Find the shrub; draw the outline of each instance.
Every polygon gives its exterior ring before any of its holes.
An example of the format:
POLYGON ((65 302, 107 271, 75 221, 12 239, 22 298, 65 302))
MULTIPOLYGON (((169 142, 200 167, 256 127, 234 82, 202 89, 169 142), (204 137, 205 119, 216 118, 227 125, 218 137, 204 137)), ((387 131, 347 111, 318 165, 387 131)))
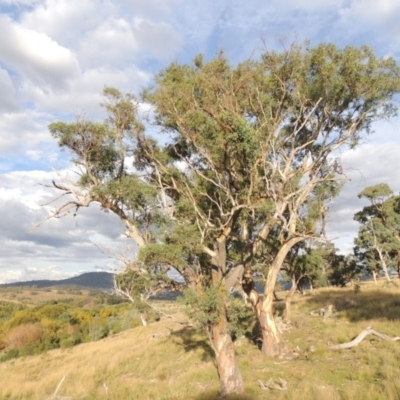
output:
POLYGON ((39 318, 46 318, 55 319, 57 318, 66 311, 67 307, 66 305, 60 304, 55 304, 53 305, 46 305, 42 307, 39 308, 36 312, 39 318))
POLYGON ((75 345, 80 343, 79 339, 74 337, 66 337, 61 339, 60 338, 59 346, 60 344, 60 348, 69 348, 74 346, 75 345))
POLYGON ((19 356, 19 352, 18 349, 12 349, 0 357, 0 360, 1 362, 10 360, 11 359, 16 358, 19 356))
POLYGON ((91 341, 92 340, 98 340, 103 338, 107 336, 109 332, 109 328, 106 321, 98 317, 94 317, 90 325, 90 332, 89 332, 91 341))
POLYGON ((22 309, 24 310, 19 310, 14 313, 13 317, 9 320, 7 324, 9 328, 12 328, 25 324, 38 322, 38 318, 34 313, 33 314, 31 309, 22 309))

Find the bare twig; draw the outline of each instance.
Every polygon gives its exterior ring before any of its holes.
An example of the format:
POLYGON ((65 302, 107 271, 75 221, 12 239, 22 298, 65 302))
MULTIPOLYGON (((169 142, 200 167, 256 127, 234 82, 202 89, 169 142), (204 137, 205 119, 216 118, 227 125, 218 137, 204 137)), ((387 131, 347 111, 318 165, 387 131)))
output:
POLYGON ((53 399, 56 398, 58 390, 59 390, 62 384, 65 379, 65 374, 57 386, 56 389, 51 398, 53 399))

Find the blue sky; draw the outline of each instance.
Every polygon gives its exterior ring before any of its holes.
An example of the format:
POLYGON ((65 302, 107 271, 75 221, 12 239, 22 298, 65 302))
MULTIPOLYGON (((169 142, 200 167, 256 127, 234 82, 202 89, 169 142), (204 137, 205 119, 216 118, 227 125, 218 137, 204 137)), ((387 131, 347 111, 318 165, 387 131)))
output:
MULTIPOLYGON (((55 120, 72 120, 76 114, 83 114, 92 119, 101 120, 105 117, 99 105, 101 91, 105 85, 116 87, 122 91, 138 92, 150 83, 153 75, 172 61, 189 62, 200 52, 210 59, 221 49, 236 63, 265 48, 279 50, 283 43, 308 39, 315 45, 321 42, 332 42, 340 46, 369 44, 379 56, 392 56, 400 61, 400 2, 396 0, 245 0, 111 0, 0 0, 0 242, 0 283, 19 280, 62 278, 85 271, 104 270, 116 263, 99 251, 94 243, 101 243, 103 252, 110 255, 110 248, 126 249, 126 242, 120 234, 125 230, 116 217, 100 212, 94 207, 82 211, 77 217, 50 221, 29 235, 28 230, 47 215, 51 207, 40 207, 57 194, 43 185, 59 174, 67 175, 69 166, 65 153, 61 153, 48 132, 47 125, 55 120)), ((387 182, 397 194, 400 189, 399 167, 400 153, 400 119, 375 125, 376 132, 354 151, 342 151, 341 156, 350 180, 335 203, 329 216, 328 235, 345 252, 351 251, 353 239, 357 231, 357 224, 352 220, 354 213, 364 205, 356 196, 364 187, 381 182, 387 182)))

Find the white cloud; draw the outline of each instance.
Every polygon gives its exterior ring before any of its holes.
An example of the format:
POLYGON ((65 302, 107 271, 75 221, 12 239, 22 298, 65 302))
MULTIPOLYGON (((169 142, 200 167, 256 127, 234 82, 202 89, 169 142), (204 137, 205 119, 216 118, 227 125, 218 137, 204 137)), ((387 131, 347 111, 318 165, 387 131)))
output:
POLYGON ((2 187, 0 187, 0 200, 14 202, 23 204, 28 210, 41 210, 40 204, 47 201, 55 194, 50 190, 41 184, 51 183, 51 180, 56 179, 57 175, 53 172, 39 171, 35 170, 33 171, 17 171, 1 174, 0 177, 2 183, 2 187))
POLYGON ((69 114, 70 116, 83 113, 91 119, 96 118, 102 120, 106 117, 99 104, 102 100, 101 94, 105 86, 110 86, 115 87, 123 91, 128 91, 137 92, 149 82, 150 78, 149 74, 132 65, 128 67, 117 70, 109 67, 100 67, 87 70, 78 77, 70 82, 69 90, 61 93, 54 91, 48 91, 31 83, 26 83, 23 89, 23 97, 34 101, 37 107, 47 112, 69 114))
POLYGON ((0 175, 1 186, 0 191, 0 240, 3 244, 0 256, 0 281, 4 281, 32 279, 40 279, 46 277, 61 278, 73 271, 93 270, 94 266, 101 268, 109 261, 106 256, 100 253, 92 241, 96 235, 105 238, 109 242, 117 243, 125 228, 116 216, 110 213, 102 213, 98 206, 94 205, 87 209, 81 209, 75 218, 72 213, 61 219, 51 219, 33 232, 29 233, 30 229, 47 215, 52 206, 40 207, 40 203, 48 201, 58 195, 57 191, 38 185, 38 183, 49 183, 54 174, 44 171, 15 171, 0 175), (49 264, 58 267, 53 272, 48 270, 49 264))
POLYGON ((96 28, 106 16, 108 16, 114 12, 114 8, 111 2, 106 1, 86 0, 45 0, 39 5, 31 10, 24 12, 21 17, 21 23, 28 28, 44 33, 61 44, 70 48, 76 48, 81 38, 88 32, 96 28))
POLYGON ((338 31, 345 32, 349 41, 352 36, 364 35, 362 41, 372 45, 379 46, 379 52, 381 52, 381 47, 383 46, 395 52, 399 53, 400 26, 399 22, 400 14, 400 3, 396 0, 382 0, 378 2, 371 0, 353 0, 341 9, 339 13, 340 17, 337 26, 338 31))
POLYGON ((52 219, 42 225, 32 234, 28 235, 28 231, 39 222, 58 204, 69 201, 68 197, 63 197, 56 202, 43 207, 40 205, 58 197, 62 193, 51 186, 52 180, 59 181, 59 176, 65 176, 69 179, 75 176, 68 170, 58 172, 38 171, 13 171, 8 173, 0 174, 0 180, 3 184, 0 188, 0 212, 3 216, 0 222, 0 235, 15 240, 19 237, 23 241, 35 241, 39 243, 45 243, 45 239, 55 243, 70 242, 83 244, 91 242, 91 238, 98 234, 102 235, 109 240, 117 239, 125 229, 122 223, 114 214, 101 212, 98 205, 94 204, 87 208, 80 209, 75 218, 73 212, 61 219, 52 219))
POLYGON ((32 7, 38 4, 42 0, 1 0, 0 3, 1 4, 3 4, 13 6, 30 6, 32 7))
POLYGON ((137 42, 133 34, 130 24, 125 19, 120 19, 110 18, 100 25, 94 30, 87 34, 81 42, 78 54, 80 60, 84 66, 93 68, 99 65, 116 67, 128 61, 133 61, 133 55, 138 48, 137 42))
POLYGON ((18 109, 17 101, 16 103, 15 99, 15 91, 13 83, 9 75, 8 71, 0 67, 0 113, 5 112, 14 111, 18 109))
POLYGON ((336 239, 336 243, 341 246, 342 251, 352 251, 353 239, 357 235, 359 224, 353 220, 354 214, 362 209, 367 203, 367 201, 358 199, 357 195, 366 187, 381 183, 387 183, 397 195, 400 191, 400 176, 397 170, 398 161, 400 157, 400 144, 396 142, 382 142, 382 138, 383 134, 377 134, 375 140, 372 142, 361 145, 354 150, 350 150, 345 152, 341 158, 347 174, 350 179, 345 185, 343 189, 331 208, 331 211, 328 217, 328 234, 329 238, 336 239))
POLYGON ((63 87, 67 80, 75 76, 79 73, 79 66, 72 52, 68 49, 59 45, 44 33, 40 33, 32 29, 28 29, 13 21, 8 17, 4 15, 0 17, 0 37, 8 39, 0 41, 0 60, 11 68, 17 71, 26 78, 38 84, 53 87, 53 89, 63 87))
MULTIPOLYGON (((208 40, 213 33, 224 14, 229 7, 229 1, 226 0, 207 2, 200 0, 195 0, 191 2, 183 2, 180 6, 180 11, 174 14, 173 18, 175 27, 179 27, 179 30, 185 39, 185 44, 187 45, 196 42, 198 47, 194 51, 198 52, 202 51, 201 45, 208 40)), ((219 45, 217 42, 215 50, 218 50, 219 45)), ((241 8, 243 3, 237 5, 237 7, 241 8)))
POLYGON ((280 2, 276 2, 277 5, 283 5, 288 8, 292 7, 296 9, 304 9, 312 11, 315 11, 322 8, 333 7, 331 6, 339 7, 343 4, 344 0, 326 0, 322 1, 318 0, 288 0, 283 4, 280 2))
POLYGON ((36 161, 40 160, 41 159, 43 155, 43 151, 41 150, 28 150, 27 149, 26 154, 31 160, 36 161))
POLYGON ((373 0, 352 0, 348 5, 341 10, 341 15, 345 18, 356 18, 365 21, 369 23, 378 24, 385 22, 392 19, 395 14, 400 11, 400 3, 396 0, 381 0, 377 2, 373 0))
POLYGON ((145 0, 147 1, 139 0, 116 0, 115 2, 124 10, 128 10, 132 12, 135 16, 142 16, 148 18, 166 18, 172 14, 176 14, 182 11, 182 7, 186 0, 145 0))
POLYGON ((94 68, 99 65, 116 67, 117 66, 132 64, 136 61, 150 55, 160 60, 169 59, 175 55, 181 48, 182 44, 182 38, 174 29, 170 24, 153 22, 142 18, 134 18, 132 26, 126 19, 118 18, 108 18, 94 30, 90 32, 82 39, 78 52, 78 56, 82 66, 86 68, 94 68))
POLYGON ((26 147, 33 148, 41 143, 53 141, 48 131, 47 126, 52 119, 51 115, 41 112, 27 109, 23 111, 14 113, 3 113, 0 118, 0 155, 4 155, 8 153, 15 152, 26 147))
POLYGON ((25 267, 20 269, 7 269, 1 270, 0 275, 0 284, 16 282, 22 281, 43 280, 56 280, 65 279, 75 275, 73 272, 64 271, 60 266, 52 265, 48 265, 41 267, 33 267, 29 265, 25 267))
POLYGON ((171 25, 164 23, 156 23, 140 18, 136 18, 134 21, 134 27, 133 29, 134 35, 142 51, 147 52, 159 59, 169 59, 175 55, 182 47, 182 39, 178 32, 174 30, 171 25))

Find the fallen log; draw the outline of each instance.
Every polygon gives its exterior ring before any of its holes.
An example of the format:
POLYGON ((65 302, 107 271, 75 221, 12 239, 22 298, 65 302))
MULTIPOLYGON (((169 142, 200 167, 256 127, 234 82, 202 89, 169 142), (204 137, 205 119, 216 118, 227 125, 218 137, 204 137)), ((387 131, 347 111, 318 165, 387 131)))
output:
POLYGON ((400 337, 392 337, 385 334, 380 333, 372 329, 370 328, 372 327, 368 327, 365 329, 357 336, 352 340, 350 342, 334 345, 329 346, 328 349, 337 350, 343 349, 347 349, 358 346, 365 338, 366 336, 371 335, 377 336, 383 340, 390 341, 395 341, 400 340, 400 337))

